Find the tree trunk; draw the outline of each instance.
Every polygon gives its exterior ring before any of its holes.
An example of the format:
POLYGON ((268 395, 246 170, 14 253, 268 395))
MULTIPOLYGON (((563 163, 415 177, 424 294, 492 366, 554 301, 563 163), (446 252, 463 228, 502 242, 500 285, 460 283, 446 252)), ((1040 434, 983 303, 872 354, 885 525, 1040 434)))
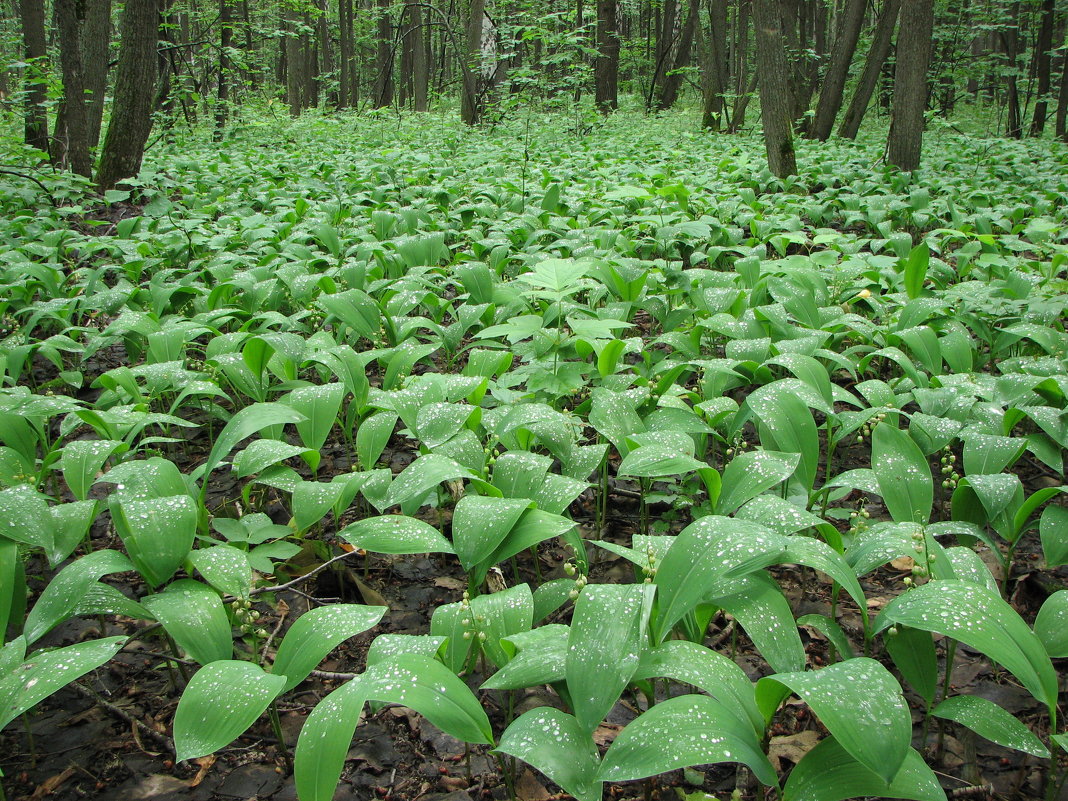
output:
POLYGON ((81 27, 76 0, 55 0, 55 14, 57 23, 64 94, 62 108, 57 118, 56 147, 53 153, 54 160, 67 166, 76 174, 92 178, 92 161, 89 153, 88 122, 85 101, 85 90, 81 50, 81 27))
MULTIPOLYGON (((319 14, 317 21, 317 48, 319 55, 320 67, 317 74, 317 79, 320 84, 325 86, 324 76, 331 75, 334 71, 334 62, 329 24, 327 0, 317 0, 316 4, 319 14)), ((331 104, 336 107, 338 99, 337 90, 331 90, 328 99, 331 104)))
POLYGON ((620 41, 617 23, 617 0, 597 0, 597 14, 596 45, 598 53, 595 64, 596 106, 604 113, 618 108, 618 77, 620 50, 620 41))
POLYGON ((213 141, 221 141, 227 120, 228 112, 230 74, 229 50, 232 45, 232 20, 230 3, 226 0, 220 0, 219 8, 220 40, 220 47, 218 59, 218 78, 217 101, 215 112, 215 128, 213 132, 213 141))
POLYGON ((378 0, 377 17, 377 55, 376 62, 377 76, 375 84, 373 104, 376 109, 392 105, 394 92, 393 67, 392 26, 389 10, 391 5, 390 0, 378 0))
POLYGON ((340 53, 339 86, 339 108, 347 108, 351 106, 354 55, 353 50, 353 34, 352 23, 353 15, 352 0, 339 0, 338 6, 340 33, 339 39, 340 53))
POLYGON ((306 62, 302 54, 301 37, 298 31, 298 17, 295 11, 285 6, 285 44, 284 48, 287 102, 292 116, 298 116, 305 105, 303 96, 306 84, 304 69, 306 62))
POLYGON ((850 139, 855 139, 868 106, 875 89, 881 72, 890 50, 893 39, 893 35, 901 7, 901 0, 885 0, 876 28, 871 46, 866 58, 864 67, 853 96, 839 128, 839 136, 850 139))
POLYGON ((1007 121, 1006 136, 1017 139, 1022 138, 1022 115, 1016 70, 1020 53, 1019 39, 1020 5, 1019 0, 1012 3, 1007 25, 1002 29, 1001 38, 1008 69, 1006 98, 1007 102, 1007 121))
POLYGON ((710 0, 709 13, 710 21, 708 53, 705 75, 702 122, 704 128, 719 131, 724 108, 724 95, 727 90, 728 76, 727 29, 727 0, 710 0))
POLYGON ((656 110, 661 111, 671 108, 677 99, 679 90, 682 80, 681 70, 688 65, 695 31, 698 22, 699 0, 691 0, 687 16, 680 33, 677 47, 673 58, 668 56, 665 66, 664 75, 657 98, 655 106, 656 110))
POLYGON ((927 73, 932 47, 933 19, 933 0, 904 0, 901 10, 901 28, 898 39, 892 115, 889 136, 888 161, 906 172, 919 168, 924 124, 924 114, 928 91, 927 73))
POLYGON ((408 19, 411 30, 409 34, 411 38, 411 61, 413 105, 414 110, 418 112, 424 112, 428 110, 428 98, 429 76, 427 61, 426 32, 423 22, 422 9, 418 3, 413 3, 408 6, 408 19))
POLYGON ((867 4, 865 0, 847 0, 838 35, 835 41, 823 82, 809 134, 809 138, 824 141, 829 138, 838 112, 842 104, 843 92, 849 69, 860 33, 867 4))
POLYGON ((111 188, 120 180, 134 176, 140 171, 145 146, 152 126, 152 106, 157 74, 157 42, 159 22, 159 0, 126 0, 120 27, 120 45, 111 118, 104 141, 102 156, 97 175, 97 186, 102 191, 111 188))
POLYGON ((1035 106, 1030 129, 1030 136, 1040 136, 1044 130, 1048 111, 1048 98, 1051 86, 1051 54, 1053 38, 1055 0, 1043 0, 1041 20, 1034 61, 1037 74, 1037 101, 1035 106))
POLYGON ((733 72, 735 80, 734 90, 736 95, 728 128, 729 133, 738 133, 744 125, 745 115, 751 94, 757 89, 757 75, 748 76, 748 53, 750 0, 739 0, 735 16, 735 40, 732 57, 734 65, 733 72))
POLYGON ((1055 121, 1055 130, 1056 136, 1068 143, 1068 54, 1062 54, 1061 61, 1061 75, 1055 121))
POLYGON ((98 146, 105 102, 109 62, 108 51, 111 39, 111 0, 90 0, 87 5, 86 15, 82 28, 81 40, 83 61, 84 87, 86 94, 86 105, 89 148, 94 148, 98 146))
POLYGON ((480 78, 481 74, 481 43, 485 5, 484 0, 471 0, 470 12, 466 28, 466 51, 463 55, 462 74, 463 92, 461 102, 461 118, 466 124, 473 125, 477 124, 481 118, 480 78))
POLYGON ((24 135, 26 144, 47 153, 49 148, 47 112, 44 104, 47 100, 47 53, 44 6, 43 0, 21 0, 20 6, 23 34, 23 43, 26 66, 24 72, 26 86, 24 135))
POLYGON ((788 81, 788 68, 783 43, 780 9, 776 0, 752 0, 756 45, 757 71, 759 77, 761 112, 768 163, 772 173, 781 178, 796 173, 796 160, 792 138, 792 95, 788 81))

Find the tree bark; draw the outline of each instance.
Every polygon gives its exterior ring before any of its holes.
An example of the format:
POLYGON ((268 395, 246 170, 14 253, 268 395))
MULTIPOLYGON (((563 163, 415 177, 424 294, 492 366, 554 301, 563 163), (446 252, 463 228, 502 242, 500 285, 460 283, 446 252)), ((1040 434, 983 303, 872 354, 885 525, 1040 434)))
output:
POLYGON ((120 27, 120 48, 111 118, 105 138, 101 160, 97 175, 97 186, 102 191, 111 188, 120 180, 137 175, 140 169, 145 147, 152 125, 152 108, 157 72, 157 42, 159 22, 159 0, 126 0, 120 27))
POLYGON ((932 46, 933 20, 933 0, 903 0, 901 11, 901 28, 898 39, 892 115, 889 137, 888 161, 906 172, 919 168, 928 87, 927 74, 932 46))
POLYGON ((733 66, 735 99, 728 128, 729 133, 738 133, 744 125, 745 115, 751 94, 757 89, 757 75, 748 76, 748 56, 750 0, 739 0, 735 16, 735 38, 732 56, 733 66))
MULTIPOLYGON (((329 25, 327 0, 316 0, 316 4, 319 14, 317 21, 317 49, 319 54, 320 68, 317 74, 317 79, 320 84, 324 84, 324 76, 334 73, 334 60, 329 25)), ((328 101, 336 108, 338 99, 337 90, 330 90, 328 101)))
POLYGON ((853 96, 839 128, 839 136, 850 139, 855 139, 868 106, 875 89, 881 72, 890 50, 893 39, 893 35, 901 7, 901 0, 885 0, 876 28, 871 46, 866 58, 864 67, 853 96))
POLYGON ((377 76, 375 84, 373 104, 375 109, 392 105, 394 91, 393 66, 392 25, 389 10, 391 5, 390 0, 378 0, 377 17, 377 55, 376 62, 377 76))
POLYGON ((605 113, 618 108, 618 77, 620 50, 620 41, 617 20, 617 0, 597 0, 597 15, 596 44, 598 53, 595 63, 595 93, 596 105, 601 112, 605 113))
POLYGON ((1030 136, 1040 136, 1044 131, 1048 110, 1048 98, 1051 86, 1051 54, 1053 38, 1055 0, 1043 0, 1041 19, 1034 60, 1037 74, 1037 100, 1034 110, 1030 130, 1030 136))
POLYGON ((426 37, 421 6, 415 2, 408 5, 408 20, 411 30, 409 34, 411 41, 411 59, 413 106, 414 110, 418 112, 424 112, 428 110, 428 98, 429 76, 427 56, 426 37))
POLYGON ((86 91, 86 104, 89 148, 96 148, 99 143, 105 100, 109 67, 108 51, 111 39, 111 0, 89 0, 83 25, 81 41, 83 60, 84 87, 86 91))
POLYGON ((47 113, 44 103, 47 99, 47 53, 44 6, 43 0, 21 0, 20 7, 22 21, 24 54, 27 65, 24 70, 26 88, 24 135, 26 144, 44 152, 49 153, 49 143, 47 113))
POLYGON ((838 35, 833 46, 829 64, 826 71, 809 134, 809 138, 819 141, 824 141, 829 138, 837 115, 843 101, 843 92, 849 69, 859 37, 867 4, 865 0, 847 0, 838 35))
POLYGON ((354 59, 353 46, 353 32, 352 23, 353 15, 352 0, 339 0, 338 6, 340 31, 339 42, 340 49, 339 90, 339 100, 338 104, 340 108, 349 108, 352 104, 352 83, 354 75, 353 64, 354 59))
POLYGON ((285 6, 285 31, 286 35, 284 50, 287 100, 292 117, 298 116, 304 107, 304 92, 306 85, 306 79, 304 73, 306 62, 302 52, 302 38, 298 31, 298 16, 296 12, 285 6))
POLYGON ((475 125, 480 121, 482 112, 480 95, 481 57, 481 41, 483 25, 482 19, 485 12, 485 0, 471 0, 470 13, 467 21, 465 42, 467 51, 463 54, 462 73, 463 92, 461 100, 461 118, 466 124, 475 125))
POLYGON ((685 21, 680 32, 677 47, 672 58, 669 54, 665 62, 663 78, 657 97, 655 105, 656 110, 661 111, 671 108, 677 99, 682 80, 682 75, 680 71, 688 65, 695 31, 698 22, 699 0, 691 0, 685 21))
POLYGON ((1018 66, 1018 59, 1020 54, 1019 39, 1020 7, 1020 0, 1015 0, 1010 7, 1009 21, 1001 32, 1001 39, 1009 72, 1006 78, 1007 82, 1006 98, 1007 102, 1007 120, 1006 135, 1011 138, 1022 139, 1022 115, 1017 77, 1015 71, 1018 66))
POLYGON ((711 130, 720 130, 724 105, 724 95, 727 90, 728 79, 727 22, 727 0, 710 0, 709 11, 710 24, 707 61, 705 74, 702 121, 702 127, 711 130))
POLYGON ((54 160, 69 167, 76 174, 92 178, 92 161, 89 153, 88 124, 85 101, 85 90, 81 50, 81 25, 76 0, 56 0, 55 11, 60 47, 60 58, 64 93, 62 109, 57 118, 56 145, 53 154, 54 160))
POLYGON ((772 173, 781 178, 796 173, 796 160, 792 137, 792 95, 788 80, 788 68, 783 43, 781 20, 777 0, 753 0, 752 4, 756 43, 757 70, 759 77, 761 112, 768 163, 772 173))
POLYGON ((1061 56, 1061 73, 1058 98, 1055 121, 1055 130, 1056 136, 1068 143, 1068 53, 1061 56))
POLYGON ((213 141, 221 141, 228 116, 228 112, 230 77, 230 65, 229 50, 232 46, 233 22, 229 0, 219 0, 220 48, 218 58, 218 77, 217 100, 215 112, 215 127, 213 133, 213 141))

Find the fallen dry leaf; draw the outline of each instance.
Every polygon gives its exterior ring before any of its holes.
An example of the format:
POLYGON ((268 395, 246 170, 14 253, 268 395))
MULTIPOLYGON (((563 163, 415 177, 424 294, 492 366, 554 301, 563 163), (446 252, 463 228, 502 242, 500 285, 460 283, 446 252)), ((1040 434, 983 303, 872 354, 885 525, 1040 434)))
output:
POLYGON ((60 773, 48 778, 38 786, 30 797, 32 799, 40 799, 52 794, 68 779, 77 772, 77 767, 71 766, 60 773))
POLYGON ((526 770, 519 779, 516 785, 515 790, 516 798, 520 801, 548 801, 553 797, 546 789, 534 776, 530 770, 526 770))
POLYGON ((193 760, 198 766, 198 772, 190 781, 188 787, 195 788, 201 783, 216 760, 215 755, 210 755, 193 760))
POLYGON ((771 737, 768 755, 777 772, 781 772, 783 770, 780 760, 785 759, 796 765, 801 759, 806 754, 818 744, 820 737, 815 731, 807 730, 794 735, 771 737))

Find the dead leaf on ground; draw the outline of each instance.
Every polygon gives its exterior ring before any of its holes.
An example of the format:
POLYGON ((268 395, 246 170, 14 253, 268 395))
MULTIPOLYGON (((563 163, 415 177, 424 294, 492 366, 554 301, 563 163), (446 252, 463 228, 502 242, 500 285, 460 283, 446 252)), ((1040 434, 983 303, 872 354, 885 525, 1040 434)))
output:
POLYGON ((783 770, 780 760, 785 759, 796 765, 800 762, 801 758, 816 746, 821 739, 815 731, 807 730, 794 735, 771 737, 768 757, 778 773, 783 770))
POLYGON ((622 729, 622 725, 605 723, 597 727, 592 736, 595 743, 600 746, 608 745, 612 743, 622 729))
POLYGON ((193 761, 198 765, 198 772, 189 783, 189 788, 195 788, 201 783, 216 760, 215 755, 209 755, 204 757, 199 758, 193 761))
POLYGON ((439 588, 451 590, 462 590, 467 588, 467 583, 454 577, 444 576, 440 576, 434 579, 434 586, 439 588))
POLYGON ((70 766, 60 773, 48 778, 35 789, 30 798, 34 800, 44 798, 52 794, 68 779, 79 770, 74 766, 70 766))
POLYGON ((531 771, 525 770, 516 785, 515 792, 518 801, 547 801, 553 797, 540 782, 536 779, 531 771))
POLYGON ((902 572, 911 572, 915 566, 915 561, 912 557, 906 556, 902 556, 890 562, 891 567, 896 570, 902 572))

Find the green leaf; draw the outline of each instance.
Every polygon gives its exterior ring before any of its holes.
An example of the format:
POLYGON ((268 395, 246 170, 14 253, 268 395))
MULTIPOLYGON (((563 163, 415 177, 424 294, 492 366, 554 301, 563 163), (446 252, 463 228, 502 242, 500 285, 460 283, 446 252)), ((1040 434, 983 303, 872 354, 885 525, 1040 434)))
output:
POLYGON ((66 685, 111 659, 126 643, 127 637, 118 636, 94 640, 48 651, 37 652, 0 678, 0 731, 21 714, 66 685))
POLYGON ((493 674, 481 685, 481 689, 519 689, 554 683, 563 680, 566 674, 565 667, 570 627, 562 624, 546 624, 530 630, 518 632, 502 640, 502 649, 511 655, 509 661, 493 674))
POLYGON ((1036 699, 1054 710, 1057 698, 1057 677, 1041 642, 1015 611, 999 596, 974 583, 955 580, 938 580, 929 582, 896 598, 885 608, 877 622, 877 631, 895 623, 950 636, 981 652, 1010 671, 1036 699))
POLYGON ((238 454, 233 460, 233 468, 239 478, 244 478, 262 471, 271 466, 282 462, 295 456, 308 456, 313 454, 318 457, 317 452, 313 452, 309 448, 292 445, 278 440, 268 439, 258 439, 253 441, 238 454))
POLYGON ((277 651, 271 673, 287 677, 283 691, 292 689, 302 682, 329 653, 341 643, 377 625, 387 610, 387 607, 352 604, 334 604, 313 609, 300 616, 287 632, 277 651))
POLYGON ((117 551, 105 549, 91 553, 66 566, 49 582, 26 618, 23 632, 28 645, 34 642, 58 624, 67 618, 92 585, 105 575, 133 570, 133 565, 127 557, 117 551))
POLYGON ((1039 524, 1040 536, 1044 558, 1047 566, 1052 567, 1068 564, 1068 508, 1050 505, 1043 510, 1039 524))
POLYGON ((1051 658, 1059 658, 1068 657, 1068 590, 1058 590, 1050 595, 1043 603, 1036 618, 1034 625, 1034 631, 1042 643, 1045 649, 1051 658))
POLYGON ((469 571, 477 564, 489 558, 502 543, 527 509, 531 508, 531 502, 525 499, 500 498, 466 495, 456 503, 452 524, 453 543, 461 565, 469 571))
POLYGON ((900 429, 890 420, 876 426, 872 434, 872 467, 878 481, 881 496, 894 522, 914 522, 925 523, 929 520, 933 501, 933 483, 929 466, 923 454, 906 432, 900 429))
POLYGON ((660 564, 654 582, 658 588, 658 612, 654 625, 654 641, 661 642, 680 619, 710 593, 714 592, 717 581, 731 574, 756 570, 777 562, 786 549, 786 539, 755 523, 718 516, 706 516, 687 526, 676 538, 660 564))
POLYGON ((54 566, 53 556, 54 539, 49 508, 41 496, 27 485, 20 486, 0 492, 0 528, 5 538, 44 550, 49 559, 50 565, 54 566))
POLYGON ((298 388, 289 393, 282 402, 307 418, 295 424, 302 443, 317 454, 322 448, 337 421, 343 398, 346 393, 345 386, 337 381, 327 384, 298 388))
POLYGON ((783 801, 843 801, 854 798, 869 797, 911 799, 915 801, 946 801, 946 795, 934 773, 915 749, 909 748, 900 768, 889 785, 880 775, 852 757, 833 737, 828 737, 802 758, 791 773, 784 790, 783 801))
POLYGON ((979 696, 959 695, 943 700, 931 713, 936 717, 954 721, 970 729, 986 739, 1004 747, 1016 749, 1043 758, 1049 758, 1050 754, 1048 750, 1041 742, 1026 726, 997 704, 979 696))
POLYGON ((293 423, 303 422, 308 418, 287 406, 277 403, 254 403, 237 412, 218 435, 206 461, 192 473, 192 478, 205 480, 239 442, 268 427, 293 423))
POLYGON ((800 461, 800 454, 794 453, 788 454, 762 450, 739 453, 724 469, 722 479, 722 490, 716 506, 716 513, 725 516, 730 514, 765 491, 787 479, 794 473, 800 461))
POLYGON ((103 465, 111 455, 127 451, 129 446, 119 440, 75 440, 63 446, 60 464, 66 483, 77 499, 84 500, 88 497, 88 493, 103 465))
POLYGON ((541 707, 527 712, 512 722, 502 736, 496 751, 518 758, 534 767, 578 801, 600 801, 602 794, 602 783, 597 777, 600 759, 590 734, 584 730, 573 716, 549 707, 541 707))
POLYGON ((190 561, 210 585, 223 594, 243 598, 247 597, 251 589, 253 575, 246 552, 229 545, 222 544, 196 550, 190 554, 190 561))
POLYGON ((924 240, 912 249, 904 266, 904 287, 909 298, 912 299, 921 296, 929 265, 930 257, 930 249, 924 240))
POLYGON ((502 648, 500 640, 530 630, 533 625, 534 605, 532 592, 527 584, 521 584, 490 594, 480 595, 470 600, 471 611, 477 623, 476 629, 487 636, 481 644, 486 654, 497 667, 505 666, 512 655, 502 648))
POLYGON ((587 585, 576 602, 571 625, 566 663, 566 680, 578 724, 584 732, 592 733, 614 705, 637 669, 643 645, 647 639, 647 626, 654 591, 650 585, 587 585))
POLYGON ((779 674, 761 679, 757 685, 757 702, 768 721, 788 691, 794 692, 806 702, 832 735, 851 756, 889 783, 898 772, 909 751, 912 731, 911 717, 897 681, 880 663, 865 657, 858 657, 814 671, 779 674))
POLYGON ((700 695, 685 695, 660 702, 626 726, 616 738, 605 755, 597 776, 600 780, 615 782, 644 778, 682 767, 731 761, 741 762, 749 767, 764 785, 777 786, 777 777, 748 721, 714 698, 700 695))
POLYGON ((359 464, 364 469, 372 469, 377 462, 394 431, 398 418, 396 414, 384 411, 375 414, 364 420, 358 425, 355 440, 359 464))
POLYGON ((805 652, 790 606, 778 584, 766 572, 758 571, 736 578, 723 581, 707 600, 731 614, 746 631, 757 650, 776 672, 803 670, 806 661, 805 652))
POLYGON ((826 638, 837 652, 839 659, 843 660, 853 658, 855 654, 849 641, 837 620, 825 615, 813 614, 808 614, 796 619, 797 627, 808 626, 813 628, 826 638))
POLYGON ((116 531, 134 565, 150 586, 156 587, 169 579, 187 558, 193 545, 197 528, 197 507, 188 495, 175 496, 142 500, 112 501, 111 512, 116 531))
POLYGON ((338 536, 344 539, 356 548, 361 548, 375 553, 394 554, 454 553, 453 545, 435 528, 422 520, 401 515, 385 515, 363 519, 349 525, 338 532, 338 536))
POLYGON ((436 448, 446 442, 454 436, 464 427, 477 409, 468 405, 448 403, 431 403, 421 407, 418 411, 413 432, 427 448, 436 448))
POLYGON ((884 636, 884 644, 895 665, 903 677, 926 702, 928 706, 933 703, 937 687, 938 663, 933 640, 930 632, 906 626, 898 626, 895 633, 887 632, 884 636))
POLYGON ((454 460, 433 453, 422 455, 406 467, 393 481, 389 488, 386 500, 386 506, 401 505, 411 505, 423 500, 430 491, 443 482, 475 477, 473 473, 454 460))
POLYGON ((181 579, 169 585, 163 592, 143 598, 142 603, 163 626, 176 643, 193 659, 203 665, 216 661, 230 659, 233 654, 233 644, 230 624, 220 597, 216 592, 200 582, 190 579, 181 579))
POLYGON ((268 674, 256 664, 244 661, 222 660, 205 665, 193 676, 182 695, 175 714, 173 729, 177 762, 210 754, 229 744, 253 724, 270 704, 284 690, 285 676, 268 674))

